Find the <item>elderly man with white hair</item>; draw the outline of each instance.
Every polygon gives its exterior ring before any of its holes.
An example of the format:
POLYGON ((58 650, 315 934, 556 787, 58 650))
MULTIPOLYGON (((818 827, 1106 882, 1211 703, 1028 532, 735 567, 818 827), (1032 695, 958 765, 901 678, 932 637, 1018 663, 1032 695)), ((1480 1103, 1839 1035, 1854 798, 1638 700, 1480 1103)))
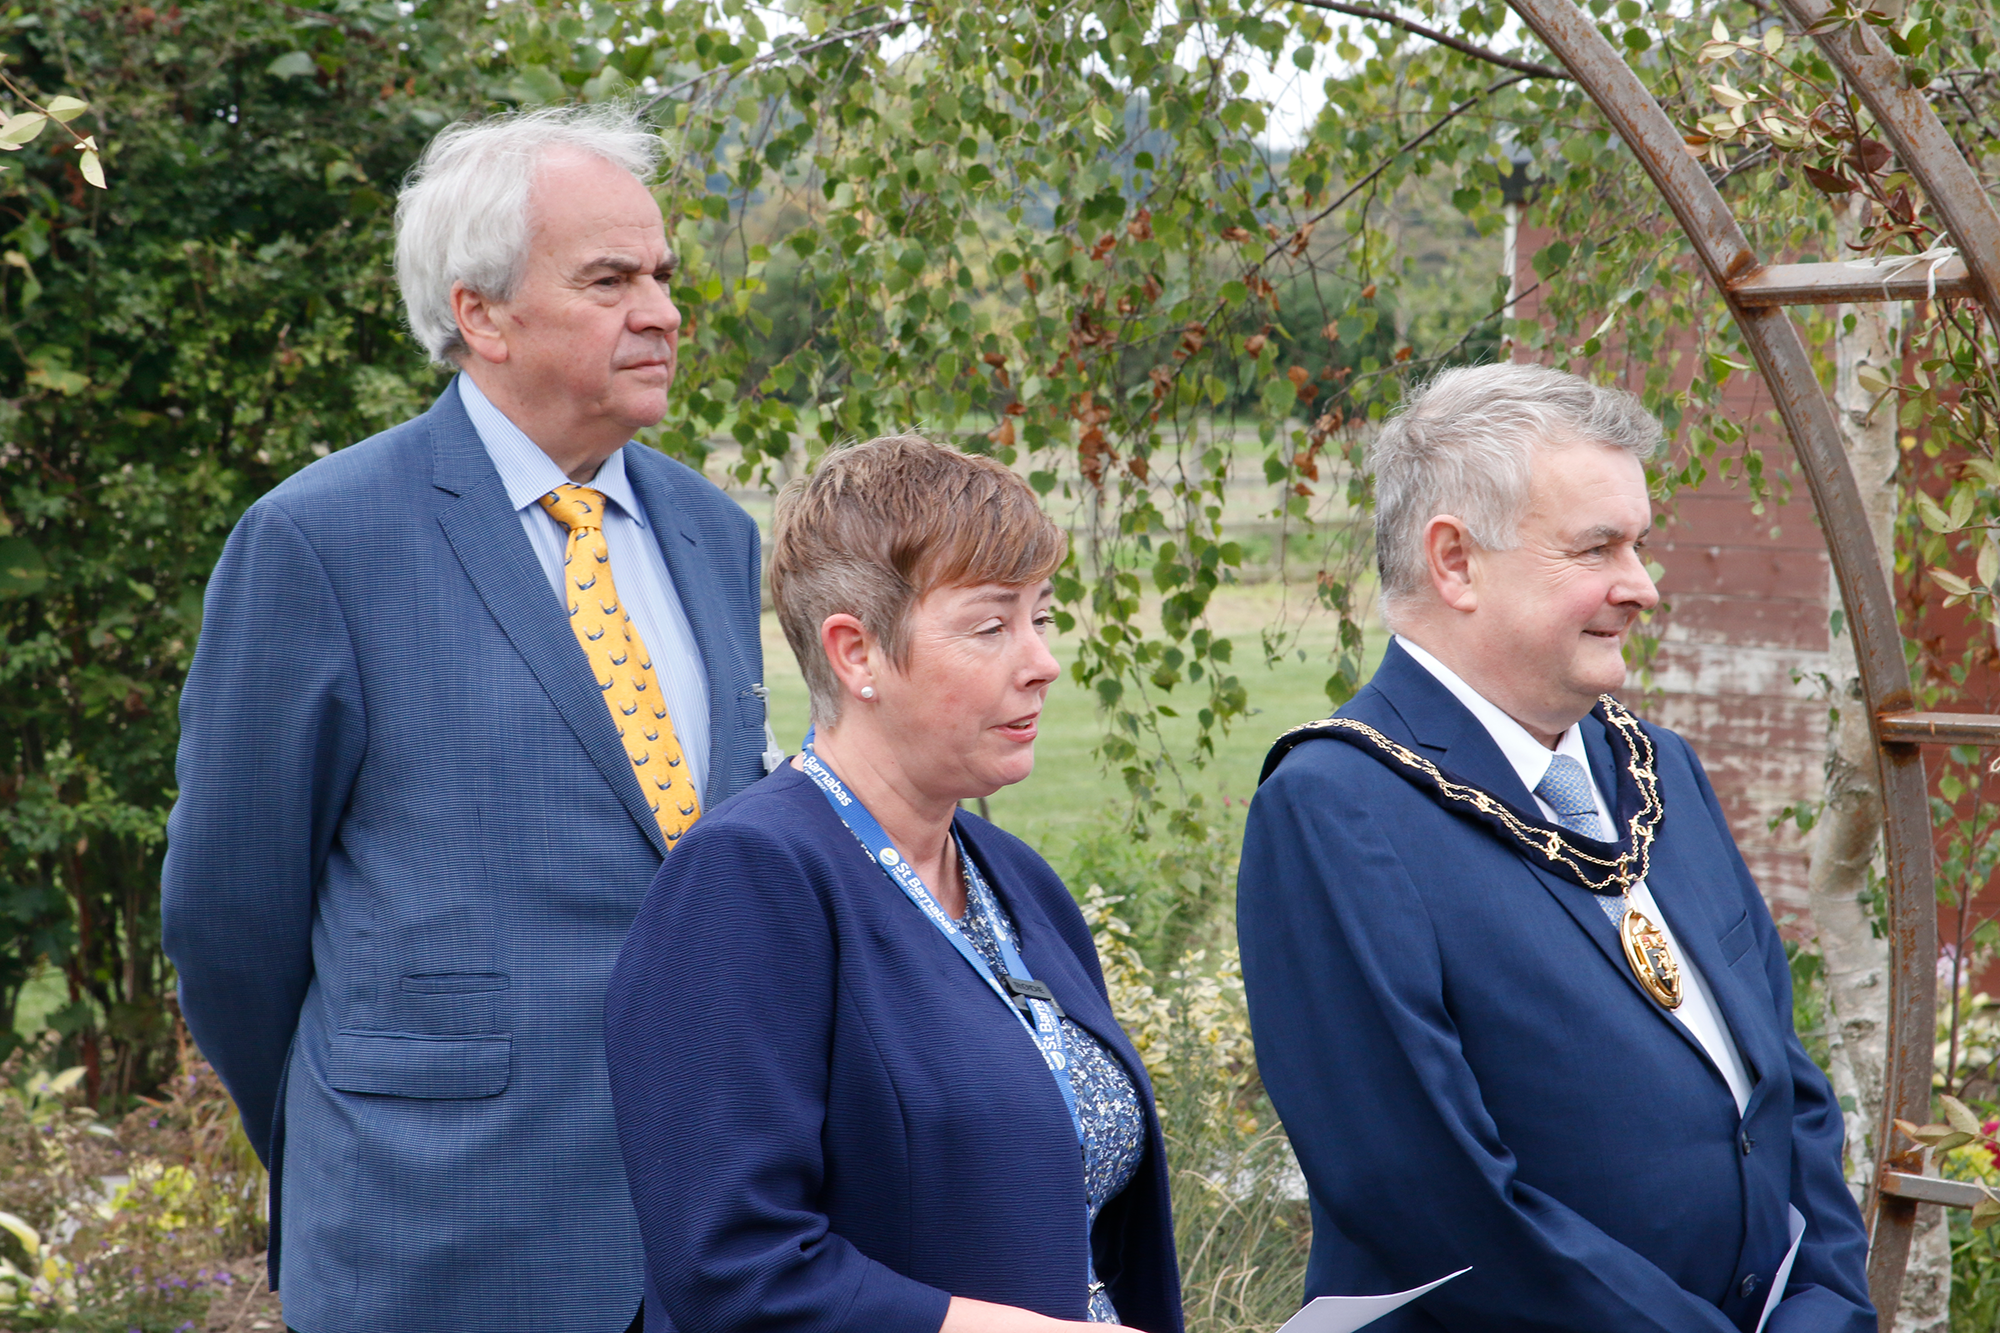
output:
POLYGON ((1332 719, 1295 729, 1272 750, 1250 812, 1239 882, 1239 932, 1259 1068, 1304 1170, 1315 1225, 1305 1295, 1378 1294, 1471 1269, 1379 1322, 1384 1332, 1857 1333, 1876 1327, 1864 1280, 1865 1233, 1841 1173, 1841 1110, 1794 1033, 1788 957, 1698 761, 1678 735, 1638 720, 1618 700, 1627 634, 1658 598, 1641 552, 1653 521, 1644 468, 1662 432, 1633 396, 1535 365, 1498 365, 1445 372, 1386 424, 1373 449, 1383 607, 1394 637, 1372 682, 1332 719))
POLYGON ((623 937, 664 857, 700 814, 766 771, 756 527, 701 475, 630 439, 665 413, 680 327, 661 212, 646 186, 660 153, 657 137, 628 110, 571 106, 448 127, 409 175, 397 208, 397 267, 411 329, 437 365, 458 371, 428 412, 315 463, 255 503, 237 524, 208 588, 200 645, 183 694, 179 779, 164 880, 164 931, 189 1029, 228 1087, 272 1180, 270 1271, 290 1327, 303 1333, 612 1332, 638 1327, 644 1259, 614 1127, 600 1031, 604 992, 623 937))

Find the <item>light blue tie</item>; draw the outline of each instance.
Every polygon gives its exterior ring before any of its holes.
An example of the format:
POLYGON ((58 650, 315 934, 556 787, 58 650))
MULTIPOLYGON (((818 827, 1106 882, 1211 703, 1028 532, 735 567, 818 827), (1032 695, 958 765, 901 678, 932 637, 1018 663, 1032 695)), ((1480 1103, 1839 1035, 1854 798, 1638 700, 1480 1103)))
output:
MULTIPOLYGON (((1533 793, 1555 811, 1557 822, 1564 828, 1581 836, 1600 841, 1606 840, 1591 781, 1583 765, 1569 756, 1558 754, 1552 758, 1548 769, 1533 793)), ((1596 894, 1597 902, 1615 927, 1621 924, 1628 907, 1625 895, 1596 894)))

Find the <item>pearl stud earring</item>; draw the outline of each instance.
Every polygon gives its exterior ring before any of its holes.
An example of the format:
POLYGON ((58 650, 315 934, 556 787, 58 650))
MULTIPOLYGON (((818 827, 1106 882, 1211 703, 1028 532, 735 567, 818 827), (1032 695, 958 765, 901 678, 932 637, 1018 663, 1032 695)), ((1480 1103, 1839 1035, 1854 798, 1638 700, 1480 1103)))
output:
POLYGON ((865 700, 872 700, 875 696, 875 692, 873 686, 863 686, 860 692, 861 697, 865 700))

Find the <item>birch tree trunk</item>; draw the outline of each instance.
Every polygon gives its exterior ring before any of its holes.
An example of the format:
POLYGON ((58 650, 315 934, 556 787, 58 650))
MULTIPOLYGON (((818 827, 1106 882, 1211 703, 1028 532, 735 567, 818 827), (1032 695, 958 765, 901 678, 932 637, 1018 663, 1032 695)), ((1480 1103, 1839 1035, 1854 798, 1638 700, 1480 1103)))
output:
MULTIPOLYGON (((1844 631, 1830 635, 1829 676, 1831 705, 1823 808, 1810 840, 1809 895, 1824 962, 1831 1081, 1846 1113, 1848 1179, 1861 1199, 1872 1181, 1881 1146, 1874 1141, 1882 1110, 1888 1027, 1887 944, 1866 901, 1870 872, 1877 866, 1883 809, 1876 755, 1850 634, 1844 631)), ((1895 303, 1843 305, 1837 309, 1835 411, 1885 577, 1893 574, 1892 528, 1896 514, 1897 425, 1893 402, 1878 405, 1858 381, 1859 368, 1873 365, 1894 381, 1900 377, 1901 306, 1895 303)), ((1898 1333, 1947 1333, 1951 1255, 1943 1209, 1921 1208, 1895 1328, 1898 1333)), ((1857 193, 1839 213, 1837 234, 1843 250, 1857 236, 1870 205, 1857 193)), ((1829 574, 1828 608, 1846 614, 1838 588, 1829 574)))

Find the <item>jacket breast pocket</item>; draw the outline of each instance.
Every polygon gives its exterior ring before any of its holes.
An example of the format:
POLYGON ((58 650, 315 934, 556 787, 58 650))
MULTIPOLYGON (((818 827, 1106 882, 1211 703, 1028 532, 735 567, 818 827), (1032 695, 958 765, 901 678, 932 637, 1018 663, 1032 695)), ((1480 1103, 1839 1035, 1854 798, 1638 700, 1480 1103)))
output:
POLYGON ((425 973, 404 975, 399 985, 404 992, 414 994, 462 994, 494 992, 509 989, 510 977, 499 973, 425 973))
POLYGON ((1736 924, 1719 936, 1718 943, 1725 966, 1733 966, 1743 955, 1753 942, 1755 935, 1754 924, 1747 910, 1736 924))
POLYGON ((476 1099, 496 1096, 508 1086, 511 1067, 511 1034, 492 1034, 473 1037, 431 1037, 400 1034, 342 1031, 333 1034, 328 1055, 328 1080, 334 1088, 348 1092, 422 1099, 476 1099))
POLYGON ((512 1028, 503 1011, 511 978, 501 972, 445 971, 404 974, 398 982, 398 992, 379 1020, 354 1023, 354 1028, 394 1032, 423 1037, 483 1037, 512 1028))

